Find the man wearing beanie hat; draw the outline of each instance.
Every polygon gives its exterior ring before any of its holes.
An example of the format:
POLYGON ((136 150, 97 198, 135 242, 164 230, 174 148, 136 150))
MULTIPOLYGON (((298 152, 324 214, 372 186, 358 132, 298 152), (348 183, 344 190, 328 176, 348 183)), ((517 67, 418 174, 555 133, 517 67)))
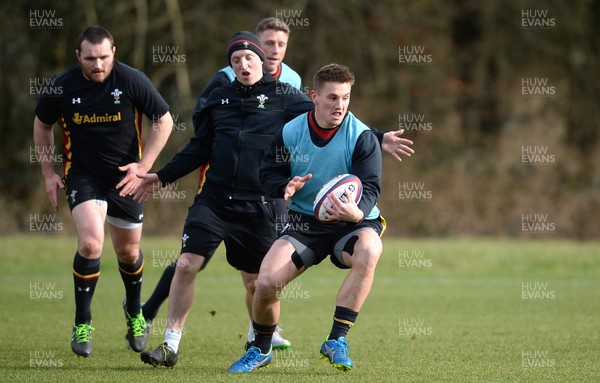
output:
POLYGON ((250 50, 258 55, 262 64, 265 60, 265 54, 260 45, 260 41, 255 35, 250 32, 244 31, 237 33, 233 35, 228 44, 226 52, 227 60, 231 67, 231 56, 235 51, 242 50, 250 50))
MULTIPOLYGON (((290 29, 282 20, 272 17, 268 17, 260 21, 256 26, 256 37, 252 35, 248 36, 247 32, 235 34, 239 37, 246 37, 247 42, 254 41, 257 36, 260 43, 260 50, 254 45, 248 45, 263 61, 263 71, 270 74, 278 81, 287 83, 296 88, 301 89, 301 78, 297 73, 282 61, 285 56, 290 29), (264 59, 260 56, 264 47, 264 59)), ((146 320, 150 322, 155 318, 161 305, 168 298, 171 282, 175 271, 177 259, 164 270, 153 292, 142 308, 146 320)), ((196 124, 196 118, 206 104, 209 94, 215 89, 233 82, 236 76, 232 67, 228 65, 220 70, 208 83, 198 98, 193 114, 194 128, 196 124)), ((283 199, 276 199, 276 227, 278 231, 284 228, 287 214, 287 206, 283 199)), ((284 338, 281 333, 281 328, 278 327, 272 338, 273 349, 285 349, 291 347, 291 342, 284 338)), ((254 339, 254 334, 250 309, 250 299, 248 299, 248 310, 250 317, 246 345, 247 347, 254 339)), ((203 182, 208 165, 200 166, 199 178, 203 182)), ((226 49, 227 62, 229 63, 229 53, 226 49)), ((232 42, 236 40, 234 35, 232 42)))
POLYGON ((207 264, 221 242, 225 242, 227 262, 240 271, 247 291, 246 304, 250 308, 257 275, 263 258, 276 238, 274 200, 264 192, 258 174, 264 154, 276 133, 293 118, 314 108, 312 101, 298 90, 273 78, 270 74, 263 74, 262 63, 264 56, 256 36, 248 32, 238 32, 232 36, 226 47, 226 56, 236 75, 234 82, 212 91, 205 106, 198 117, 195 136, 170 162, 157 172, 145 175, 135 194, 136 201, 148 201, 154 191, 173 182, 204 164, 210 164, 199 192, 189 210, 183 231, 181 253, 170 288, 168 316, 165 340, 157 349, 145 351, 141 354, 142 361, 152 365, 174 366, 177 362, 179 345, 184 324, 193 302, 195 277, 207 264))

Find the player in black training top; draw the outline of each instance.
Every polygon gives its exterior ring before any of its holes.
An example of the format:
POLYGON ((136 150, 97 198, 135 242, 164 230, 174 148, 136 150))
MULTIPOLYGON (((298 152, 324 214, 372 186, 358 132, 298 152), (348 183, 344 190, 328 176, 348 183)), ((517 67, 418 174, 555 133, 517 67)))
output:
POLYGON ((134 202, 131 195, 141 180, 135 174, 145 174, 151 167, 168 139, 173 123, 168 106, 147 77, 141 72, 114 60, 115 48, 111 33, 101 27, 89 27, 79 36, 76 54, 79 65, 56 76, 47 85, 55 88, 39 100, 34 119, 34 139, 36 150, 46 154, 54 148, 53 125, 58 122, 63 132, 64 181, 55 171, 52 163, 42 159, 41 164, 47 193, 54 210, 58 207, 57 188, 66 189, 66 195, 78 235, 78 246, 73 263, 73 271, 76 311, 71 343, 72 351, 80 356, 88 357, 92 351, 91 334, 92 328, 91 301, 100 272, 100 260, 104 239, 104 221, 108 219, 110 231, 126 293, 124 308, 127 325, 127 338, 131 349, 140 353, 145 347, 149 328, 140 310, 140 294, 144 262, 140 247, 144 206, 134 202), (154 123, 142 152, 142 115, 146 115, 154 123))

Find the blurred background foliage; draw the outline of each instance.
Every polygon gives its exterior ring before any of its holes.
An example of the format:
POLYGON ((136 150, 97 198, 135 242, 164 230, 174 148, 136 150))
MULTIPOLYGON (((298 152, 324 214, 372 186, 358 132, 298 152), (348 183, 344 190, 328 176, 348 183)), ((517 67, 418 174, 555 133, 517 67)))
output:
MULTIPOLYGON (((1 86, 0 195, 0 233, 30 232, 31 215, 52 213, 46 196, 39 166, 30 160, 34 111, 38 98, 29 85, 37 79, 47 78, 76 64, 75 45, 78 33, 90 24, 107 27, 115 37, 117 59, 145 72, 168 102, 177 124, 154 169, 164 165, 193 135, 191 115, 198 94, 218 69, 227 65, 224 52, 229 37, 237 30, 252 30, 263 17, 278 16, 289 22, 292 30, 285 62, 302 75, 304 90, 310 89, 312 76, 324 63, 337 62, 351 66, 357 78, 350 107, 361 120, 383 131, 397 130, 401 122, 420 118, 427 128, 406 132, 406 136, 414 140, 415 155, 400 162, 384 155, 384 179, 380 206, 389 223, 388 234, 410 236, 446 236, 457 235, 563 237, 582 239, 599 238, 600 156, 597 143, 600 124, 600 0, 499 1, 433 0, 382 1, 354 0, 229 1, 207 0, 77 0, 5 1, 0 7, 1 86), (524 215, 540 214, 556 228, 548 233, 523 231, 524 215), (522 79, 546 80, 553 94, 524 96, 522 79), (546 150, 546 161, 527 163, 522 158, 525 149, 546 150), (162 48, 177 54, 178 63, 159 63, 156 57, 162 48), (414 65, 399 56, 413 51, 428 62, 414 65), (423 198, 407 199, 401 192, 415 188, 425 192, 423 198), (52 20, 55 26, 31 26, 33 20, 52 20), (538 24, 536 28, 523 26, 523 18, 538 24)), ((189 174, 166 195, 146 204, 145 233, 179 235, 196 187, 197 175, 189 174)), ((73 230, 67 205, 63 202, 56 217, 69 233, 73 230)), ((55 128, 57 144, 62 142, 59 127, 55 128)))

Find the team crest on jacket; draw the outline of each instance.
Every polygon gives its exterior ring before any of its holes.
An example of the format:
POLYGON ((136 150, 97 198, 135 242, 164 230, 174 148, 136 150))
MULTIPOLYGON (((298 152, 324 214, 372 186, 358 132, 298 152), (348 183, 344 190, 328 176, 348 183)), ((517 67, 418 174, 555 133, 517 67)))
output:
POLYGON ((255 97, 258 99, 259 103, 258 108, 264 109, 265 108, 264 103, 265 105, 266 100, 268 100, 268 97, 263 94, 260 94, 262 95, 255 97))

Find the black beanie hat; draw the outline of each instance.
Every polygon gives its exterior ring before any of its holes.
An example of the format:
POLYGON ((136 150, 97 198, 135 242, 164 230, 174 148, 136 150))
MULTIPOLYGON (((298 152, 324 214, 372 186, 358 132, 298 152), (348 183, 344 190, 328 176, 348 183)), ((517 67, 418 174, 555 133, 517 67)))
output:
POLYGON ((263 63, 265 60, 265 55, 263 51, 260 46, 260 42, 256 35, 250 32, 246 31, 242 31, 234 34, 231 38, 228 44, 226 52, 228 63, 231 67, 231 56, 235 51, 240 50, 247 49, 252 51, 258 55, 263 63))

